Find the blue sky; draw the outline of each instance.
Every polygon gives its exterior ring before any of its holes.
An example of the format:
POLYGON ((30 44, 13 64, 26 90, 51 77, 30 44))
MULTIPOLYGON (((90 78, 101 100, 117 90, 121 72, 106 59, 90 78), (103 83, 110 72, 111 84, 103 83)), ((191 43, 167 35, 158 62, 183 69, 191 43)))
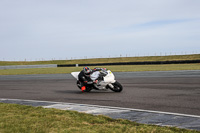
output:
POLYGON ((0 1, 0 60, 36 60, 67 59, 106 57, 128 56, 158 55, 163 54, 200 53, 200 0, 153 0, 149 1, 145 0, 136 1, 132 0, 103 0, 99 1, 89 0, 61 0, 57 1, 53 0, 28 0, 10 0, 8 1, 0 1))

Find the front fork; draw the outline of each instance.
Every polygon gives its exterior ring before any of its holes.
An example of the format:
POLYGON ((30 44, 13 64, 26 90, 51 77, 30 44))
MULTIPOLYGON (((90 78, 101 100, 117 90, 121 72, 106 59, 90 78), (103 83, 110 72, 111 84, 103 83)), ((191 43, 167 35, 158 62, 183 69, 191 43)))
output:
POLYGON ((108 86, 113 89, 114 87, 111 82, 110 84, 109 82, 108 86))

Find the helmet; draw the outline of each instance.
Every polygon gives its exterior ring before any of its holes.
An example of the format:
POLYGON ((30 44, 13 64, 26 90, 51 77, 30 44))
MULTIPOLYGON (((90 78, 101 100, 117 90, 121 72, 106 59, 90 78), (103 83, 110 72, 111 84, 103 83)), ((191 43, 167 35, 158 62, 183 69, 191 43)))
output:
POLYGON ((87 66, 83 68, 83 71, 85 75, 88 75, 93 71, 88 67, 87 66))

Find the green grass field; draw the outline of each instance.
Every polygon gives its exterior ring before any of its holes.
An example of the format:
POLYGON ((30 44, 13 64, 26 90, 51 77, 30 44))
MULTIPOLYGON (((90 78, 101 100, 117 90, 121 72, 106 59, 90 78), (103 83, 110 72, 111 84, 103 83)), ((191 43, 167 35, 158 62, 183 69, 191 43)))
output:
MULTIPOLYGON (((104 67, 111 70, 111 71, 116 72, 124 72, 141 71, 164 71, 181 70, 200 70, 200 64, 168 64, 164 65, 132 65, 114 66, 95 66, 90 68, 99 67, 104 67)), ((0 75, 16 75, 33 74, 53 74, 70 73, 76 71, 81 71, 82 69, 82 67, 62 67, 58 68, 42 68, 24 69, 12 69, 0 70, 0 75)))
MULTIPOLYGON (((18 62, 10 61, 0 61, 0 66, 13 65, 32 65, 53 64, 84 64, 101 63, 105 63, 126 62, 133 62, 154 61, 164 61, 185 60, 200 60, 200 54, 196 54, 192 55, 185 55, 165 56, 158 56, 138 57, 131 57, 115 58, 111 58, 91 59, 71 60, 65 60, 45 61, 16 61, 18 62)), ((105 67, 109 69, 114 72, 119 72, 140 71, 161 71, 182 70, 200 70, 200 66, 199 63, 197 64, 176 64, 156 65, 137 65, 109 66, 94 66, 97 67, 105 67)), ((24 69, 15 69, 9 70, 11 69, 4 70, 0 70, 0 75, 5 75, 26 74, 50 74, 69 73, 75 71, 79 71, 83 68, 81 67, 67 67, 63 68, 44 68, 24 69)))
POLYGON ((112 58, 107 58, 89 59, 71 60, 61 60, 43 61, 0 61, 0 66, 13 65, 33 65, 50 64, 84 64, 101 63, 108 63, 125 62, 135 62, 152 61, 167 61, 184 60, 200 60, 200 54, 194 54, 192 55, 182 55, 164 56, 155 56, 137 57, 130 57, 112 58))
POLYGON ((54 109, 47 109, 40 107, 36 107, 20 105, 0 103, 0 133, 199 133, 198 131, 192 130, 180 129, 173 127, 164 127, 152 125, 148 125, 140 124, 126 120, 119 119, 115 120, 105 116, 94 116, 89 114, 74 112, 76 111, 66 111, 54 109))

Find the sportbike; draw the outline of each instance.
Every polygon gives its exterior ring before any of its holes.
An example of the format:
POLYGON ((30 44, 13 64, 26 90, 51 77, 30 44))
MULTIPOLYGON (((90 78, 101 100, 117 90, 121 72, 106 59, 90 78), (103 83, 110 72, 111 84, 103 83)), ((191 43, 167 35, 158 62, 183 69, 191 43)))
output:
MULTIPOLYGON (((94 72, 90 75, 91 81, 90 80, 86 86, 86 88, 85 92, 90 92, 92 89, 97 90, 104 90, 109 89, 115 92, 121 92, 123 89, 122 85, 117 81, 116 82, 115 77, 113 73, 109 70, 106 70, 102 71, 96 71, 94 72), (95 81, 97 78, 101 80, 98 80, 98 84, 96 84, 92 81, 95 81)), ((82 86, 80 80, 79 82, 78 76, 80 72, 72 72, 71 74, 77 81, 76 83, 79 89, 81 89, 82 86)))

